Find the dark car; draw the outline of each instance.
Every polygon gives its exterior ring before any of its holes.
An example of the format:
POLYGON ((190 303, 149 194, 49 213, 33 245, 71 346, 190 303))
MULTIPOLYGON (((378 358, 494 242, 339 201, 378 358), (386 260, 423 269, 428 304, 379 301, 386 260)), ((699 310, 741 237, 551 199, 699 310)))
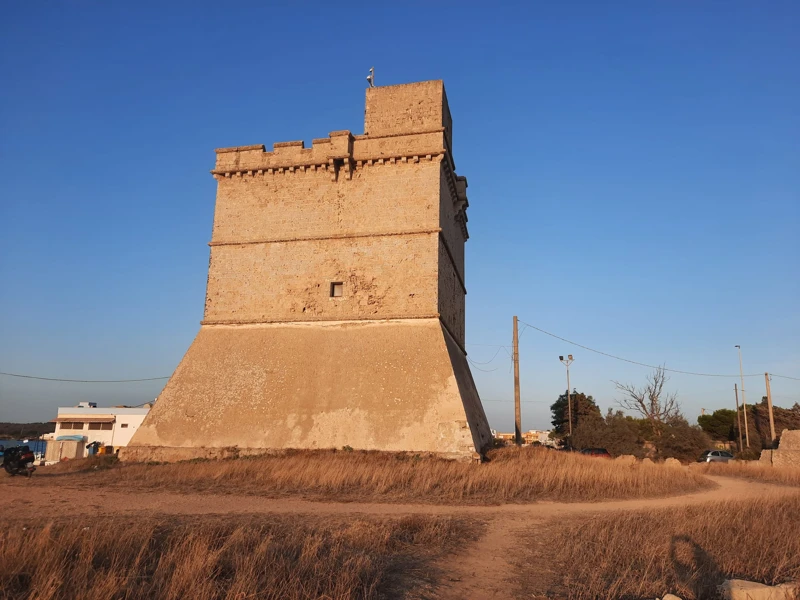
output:
POLYGON ((607 458, 611 458, 610 453, 606 449, 602 448, 584 448, 579 452, 583 455, 593 457, 607 458))
POLYGON ((726 463, 734 458, 733 454, 726 451, 718 450, 705 450, 697 460, 697 462, 721 462, 726 463))

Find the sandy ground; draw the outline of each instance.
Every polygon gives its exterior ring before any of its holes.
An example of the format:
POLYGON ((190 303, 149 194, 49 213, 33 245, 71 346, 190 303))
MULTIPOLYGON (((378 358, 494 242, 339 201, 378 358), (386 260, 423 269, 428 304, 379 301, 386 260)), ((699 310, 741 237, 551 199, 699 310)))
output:
POLYGON ((663 498, 587 503, 566 503, 544 502, 495 506, 471 506, 314 502, 289 498, 271 499, 250 495, 185 494, 157 491, 102 489, 71 485, 60 478, 34 478, 5 479, 0 487, 6 510, 16 519, 62 517, 66 515, 109 515, 178 514, 182 515, 259 514, 367 515, 389 517, 416 514, 465 516, 485 520, 487 524, 484 537, 438 564, 438 571, 445 574, 436 590, 435 598, 480 600, 509 596, 517 566, 515 562, 520 535, 527 534, 538 524, 549 519, 570 515, 680 506, 732 499, 745 499, 800 493, 798 489, 738 479, 710 477, 717 485, 713 489, 692 494, 663 498))

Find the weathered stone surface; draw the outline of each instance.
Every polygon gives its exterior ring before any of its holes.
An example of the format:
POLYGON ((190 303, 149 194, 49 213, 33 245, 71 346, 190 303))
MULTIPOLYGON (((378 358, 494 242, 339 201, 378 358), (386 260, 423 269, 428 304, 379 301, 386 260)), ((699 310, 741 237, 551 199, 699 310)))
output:
POLYGON ((664 460, 664 465, 668 467, 676 467, 681 468, 682 466, 681 462, 678 460, 674 458, 668 458, 664 460))
POLYGON ((622 464, 631 465, 636 463, 636 457, 632 455, 621 455, 617 457, 616 456, 615 461, 622 464))
POLYGON ((667 594, 660 600, 681 600, 681 598, 675 595, 671 594, 667 594))
POLYGON ((792 583, 775 586, 770 586, 758 583, 742 580, 737 580, 727 580, 719 587, 720 595, 726 600, 794 600, 795 596, 800 589, 797 584, 792 583))
MULTIPOLYGON (((277 325, 204 326, 138 432, 133 446, 188 448, 340 448, 347 445, 357 449, 406 450, 468 456, 491 434, 468 424, 481 422, 482 408, 463 355, 437 319, 376 322, 277 325)), ((121 451, 123 458, 132 458, 134 450, 121 451)))
POLYGON ((456 175, 452 154, 451 119, 442 81, 367 89, 364 136, 338 130, 305 148, 303 142, 277 143, 269 153, 263 145, 219 149, 214 174, 218 184, 204 318, 200 332, 122 457, 153 459, 208 457, 285 448, 342 448, 431 452, 468 458, 490 447, 491 433, 465 357, 465 318, 464 245, 468 237, 466 179, 456 175))
POLYGON ((779 445, 777 450, 763 450, 758 463, 781 467, 795 467, 800 468, 800 430, 790 430, 784 429, 781 434, 779 445))
POLYGON ((642 459, 641 463, 644 464, 648 465, 652 465, 655 463, 649 458, 646 457, 642 459))
POLYGON ((792 430, 784 429, 781 434, 778 448, 781 450, 796 450, 800 451, 800 430, 792 430))

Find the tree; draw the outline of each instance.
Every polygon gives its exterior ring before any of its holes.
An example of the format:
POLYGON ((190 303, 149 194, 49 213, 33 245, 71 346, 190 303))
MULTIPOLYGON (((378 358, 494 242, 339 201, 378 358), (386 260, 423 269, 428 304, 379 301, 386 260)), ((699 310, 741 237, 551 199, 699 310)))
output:
POLYGON ((606 439, 605 446, 613 456, 626 455, 633 455, 639 458, 644 457, 643 440, 639 433, 640 427, 640 421, 626 415, 621 411, 613 411, 609 408, 608 412, 605 418, 606 428, 606 439))
POLYGON ((677 393, 667 393, 664 388, 669 379, 664 367, 658 367, 647 377, 647 384, 640 388, 633 384, 624 384, 614 381, 617 390, 623 394, 623 398, 617 402, 622 408, 636 412, 649 421, 651 429, 656 437, 660 436, 660 425, 667 424, 676 419, 681 418, 680 406, 677 400, 677 393))
POLYGON ((711 414, 699 416, 697 420, 699 425, 712 439, 720 441, 732 441, 736 440, 738 435, 736 419, 737 415, 736 410, 726 409, 718 409, 711 414))
MULTIPOLYGON (((587 396, 574 390, 571 394, 573 432, 583 421, 599 419, 602 421, 602 416, 600 410, 592 396, 587 396)), ((563 437, 569 435, 569 415, 567 394, 565 391, 550 408, 553 416, 552 422, 554 430, 559 437, 563 437)))
POLYGON ((661 432, 655 442, 656 449, 658 458, 664 459, 669 458, 675 458, 684 462, 694 462, 703 451, 711 447, 711 441, 708 435, 698 426, 692 426, 682 417, 672 418, 670 424, 659 424, 661 432))
POLYGON ((571 442, 572 446, 577 449, 590 448, 607 447, 607 427, 602 417, 598 413, 597 418, 583 419, 577 427, 573 431, 573 436, 571 442))
MULTIPOLYGON (((751 440, 751 448, 756 448, 760 450, 761 446, 756 447, 753 442, 754 433, 758 435, 765 448, 770 446, 769 442, 770 438, 769 417, 768 406, 766 397, 762 397, 761 403, 748 405, 749 432, 751 440)), ((783 429, 800 429, 800 405, 796 404, 790 409, 785 409, 777 406, 773 406, 775 433, 779 439, 783 429)))
POLYGON ((644 456, 643 439, 639 436, 640 421, 626 416, 622 412, 609 409, 605 418, 601 417, 599 413, 585 416, 573 431, 572 447, 579 448, 601 447, 607 449, 612 456, 633 455, 640 458, 644 456))

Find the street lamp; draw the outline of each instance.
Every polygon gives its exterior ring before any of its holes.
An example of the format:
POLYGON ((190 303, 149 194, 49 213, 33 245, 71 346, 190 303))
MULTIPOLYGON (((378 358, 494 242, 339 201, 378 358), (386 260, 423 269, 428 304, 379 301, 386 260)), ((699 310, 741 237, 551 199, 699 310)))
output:
POLYGON ((748 448, 750 447, 748 425, 746 408, 745 389, 743 375, 741 347, 741 345, 734 345, 738 350, 740 369, 741 390, 743 410, 744 414, 745 432, 746 443, 748 448))
POLYGON ((566 366, 567 384, 568 410, 569 425, 570 447, 572 443, 572 422, 571 399, 570 385, 569 366, 574 360, 572 355, 570 353, 565 360, 564 356, 559 356, 559 360, 566 366))

